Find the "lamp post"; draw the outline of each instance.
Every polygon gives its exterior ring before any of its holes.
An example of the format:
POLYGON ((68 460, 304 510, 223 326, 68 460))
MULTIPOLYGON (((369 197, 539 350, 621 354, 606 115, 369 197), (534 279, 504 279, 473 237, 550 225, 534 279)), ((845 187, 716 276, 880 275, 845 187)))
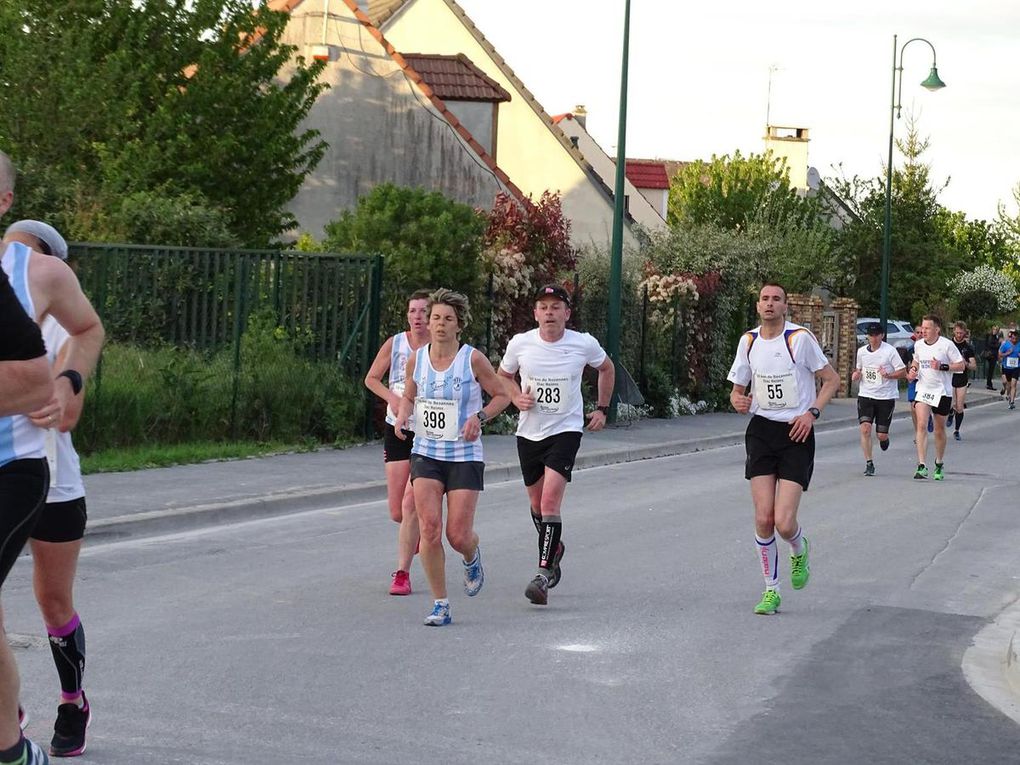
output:
POLYGON ((920 85, 930 91, 936 91, 945 87, 945 83, 940 79, 937 71, 935 47, 925 38, 912 38, 897 50, 897 36, 894 34, 893 47, 892 95, 888 149, 888 160, 886 176, 886 189, 880 293, 880 323, 885 334, 888 315, 888 298, 891 246, 891 205, 894 132, 895 120, 899 118, 901 111, 903 60, 903 54, 907 46, 916 41, 923 42, 930 47, 933 55, 931 70, 927 78, 920 85), (900 60, 897 66, 897 54, 900 60))
MULTIPOLYGON (((621 80, 614 203, 614 210, 610 264, 609 294, 607 324, 607 351, 614 364, 619 365, 620 359, 621 312, 622 294, 622 264, 625 182, 627 93, 628 77, 630 0, 625 0, 621 80)), ((609 421, 615 423, 617 398, 614 392, 611 402, 609 421)), ((621 379, 617 373, 617 380, 621 379)))

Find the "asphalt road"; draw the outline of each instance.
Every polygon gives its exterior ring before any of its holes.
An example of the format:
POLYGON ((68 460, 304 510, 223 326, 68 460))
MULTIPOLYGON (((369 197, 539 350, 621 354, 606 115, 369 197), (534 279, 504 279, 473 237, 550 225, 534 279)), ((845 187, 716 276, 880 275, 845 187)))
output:
MULTIPOLYGON (((975 634, 1018 595, 1017 432, 1020 415, 997 405, 968 413, 963 444, 949 443, 946 482, 910 480, 915 460, 904 422, 894 423, 892 450, 876 455, 878 476, 866 479, 854 429, 819 434, 815 482, 803 501, 801 519, 812 544, 812 579, 803 592, 789 588, 787 550, 781 548, 782 611, 771 618, 751 613, 761 591, 742 449, 732 448, 580 471, 567 491, 563 580, 544 609, 527 603, 522 591, 534 572, 537 543, 520 483, 493 484, 483 495, 477 520, 486 567, 486 588, 473 600, 462 595, 457 557, 448 556, 454 624, 438 629, 421 626, 431 604, 419 565, 412 570, 413 596, 386 596, 396 533, 383 504, 375 502, 150 538, 90 543, 81 561, 78 602, 89 644, 86 686, 95 714, 85 761, 100 763, 773 763, 1020 763, 1020 728, 969 688, 959 664, 975 634)), ((58 685, 31 596, 29 560, 22 558, 5 587, 6 627, 16 642, 31 737, 48 739, 58 685)))

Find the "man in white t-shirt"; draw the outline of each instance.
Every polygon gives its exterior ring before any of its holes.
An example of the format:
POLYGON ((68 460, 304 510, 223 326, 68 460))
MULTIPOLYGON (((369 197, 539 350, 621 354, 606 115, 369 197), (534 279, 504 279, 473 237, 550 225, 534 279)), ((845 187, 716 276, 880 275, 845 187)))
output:
POLYGON ((916 382, 916 395, 914 404, 917 414, 915 427, 918 465, 913 478, 923 480, 929 475, 926 465, 927 431, 926 424, 930 415, 934 415, 935 463, 933 479, 939 481, 944 480, 944 468, 943 459, 947 441, 945 423, 952 406, 952 374, 964 371, 966 364, 961 353, 953 342, 941 336, 941 319, 933 313, 923 316, 922 325, 923 337, 916 341, 907 379, 916 382))
POLYGON ((742 336, 727 379, 734 384, 729 398, 736 412, 753 414, 745 436, 746 455, 745 476, 750 481, 755 513, 755 541, 766 589, 753 612, 766 615, 777 613, 780 605, 776 532, 791 545, 791 583, 794 590, 804 588, 809 578, 808 543, 796 518, 802 493, 808 488, 813 471, 815 442, 813 424, 839 387, 839 379, 812 333, 803 327, 786 321, 787 299, 785 288, 771 281, 762 286, 756 308, 762 324, 742 336), (816 394, 816 379, 822 383, 816 394))
POLYGON ((560 285, 549 285, 541 288, 535 298, 534 317, 539 327, 511 337, 499 369, 512 401, 520 411, 517 440, 520 464, 529 499, 532 521, 538 533, 539 554, 538 573, 527 585, 525 596, 536 605, 548 604, 548 590, 559 583, 561 575, 560 562, 563 556, 561 505, 579 447, 585 420, 581 388, 582 374, 588 365, 598 371, 597 408, 588 415, 588 430, 597 431, 604 427, 615 382, 615 367, 597 340, 589 334, 566 329, 570 314, 570 297, 560 285), (520 384, 514 379, 519 372, 520 384))
POLYGON ((858 417, 860 425, 861 445, 866 461, 864 476, 875 475, 871 436, 873 424, 882 450, 887 450, 889 446, 889 430, 899 393, 897 380, 905 376, 905 365, 895 348, 883 341, 883 331, 880 323, 871 323, 866 328, 868 343, 858 349, 855 368, 851 379, 861 382, 858 393, 858 417))

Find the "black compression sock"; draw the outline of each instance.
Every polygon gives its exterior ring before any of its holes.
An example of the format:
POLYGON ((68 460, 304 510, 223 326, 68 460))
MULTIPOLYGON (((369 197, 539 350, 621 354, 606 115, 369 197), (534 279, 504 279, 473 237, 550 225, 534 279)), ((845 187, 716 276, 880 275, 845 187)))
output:
POLYGON ((59 677, 62 691, 65 696, 74 696, 81 692, 85 661, 85 637, 83 627, 76 613, 69 623, 59 628, 48 628, 50 648, 59 677))
POLYGON ((540 542, 541 544, 542 522, 542 517, 540 514, 536 514, 534 508, 529 508, 532 520, 535 528, 540 537, 540 542))
POLYGON ((540 540, 539 571, 549 576, 552 574, 553 558, 560 542, 562 527, 561 517, 557 516, 543 516, 540 540))
POLYGON ((959 432, 962 422, 964 418, 964 413, 961 411, 956 414, 955 427, 955 431, 959 432))

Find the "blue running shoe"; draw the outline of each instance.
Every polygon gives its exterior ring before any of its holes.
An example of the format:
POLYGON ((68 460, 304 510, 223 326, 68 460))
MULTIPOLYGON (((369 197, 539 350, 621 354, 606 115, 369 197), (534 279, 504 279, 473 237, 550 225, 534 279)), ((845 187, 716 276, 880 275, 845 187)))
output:
POLYGON ((424 620, 425 626, 442 626, 449 625, 452 621, 449 603, 443 603, 439 601, 435 601, 433 610, 424 620))
POLYGON ((955 410, 951 410, 946 419, 946 424, 947 428, 952 428, 954 422, 955 414, 955 410))
POLYGON ((481 560, 480 547, 477 547, 473 562, 468 563, 464 562, 464 591, 470 597, 477 595, 480 591, 484 583, 484 573, 481 560))
POLYGON ((929 415, 927 426, 927 432, 932 433, 934 429, 934 423, 932 415, 929 415))

